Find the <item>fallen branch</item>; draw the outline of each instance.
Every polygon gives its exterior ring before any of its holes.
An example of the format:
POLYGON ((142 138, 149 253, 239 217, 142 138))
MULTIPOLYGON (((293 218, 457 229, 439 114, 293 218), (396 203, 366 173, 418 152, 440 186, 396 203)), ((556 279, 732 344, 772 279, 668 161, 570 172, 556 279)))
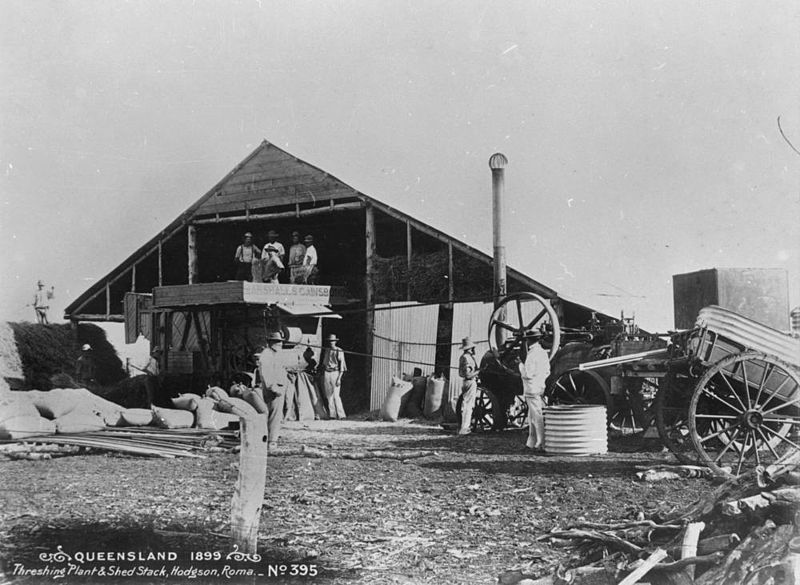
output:
POLYGON ((353 460, 380 459, 405 460, 437 455, 436 451, 423 450, 419 451, 390 451, 386 450, 346 451, 338 451, 326 450, 302 445, 299 447, 279 447, 270 451, 269 456, 300 456, 311 458, 348 459, 353 460))
POLYGON ((681 571, 688 567, 718 565, 725 557, 726 552, 720 551, 707 555, 688 557, 672 562, 664 563, 660 563, 654 566, 651 570, 655 572, 661 571, 664 572, 674 572, 681 571))
POLYGON ((537 541, 544 540, 551 538, 562 538, 593 541, 601 542, 615 547, 638 556, 644 552, 644 549, 613 534, 605 532, 572 529, 572 530, 550 532, 537 538, 537 541))

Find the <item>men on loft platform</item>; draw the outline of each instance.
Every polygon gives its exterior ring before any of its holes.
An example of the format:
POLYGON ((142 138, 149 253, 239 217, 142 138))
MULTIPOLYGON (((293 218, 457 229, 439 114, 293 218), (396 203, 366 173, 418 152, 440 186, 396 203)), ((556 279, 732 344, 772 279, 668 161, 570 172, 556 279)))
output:
POLYGON ((262 251, 252 241, 253 237, 251 231, 244 234, 242 244, 237 247, 234 258, 236 269, 235 280, 249 281, 253 281, 253 266, 257 261, 262 251))
POLYGON ((310 234, 305 236, 304 240, 305 248, 306 248, 303 263, 302 277, 303 277, 302 283, 311 284, 316 284, 318 270, 317 266, 318 262, 318 257, 316 248, 314 244, 314 237, 310 234))
POLYGON ((304 280, 302 277, 303 264, 306 253, 306 246, 300 240, 300 234, 297 230, 292 233, 292 244, 289 250, 288 260, 290 283, 295 284, 300 283, 304 280))

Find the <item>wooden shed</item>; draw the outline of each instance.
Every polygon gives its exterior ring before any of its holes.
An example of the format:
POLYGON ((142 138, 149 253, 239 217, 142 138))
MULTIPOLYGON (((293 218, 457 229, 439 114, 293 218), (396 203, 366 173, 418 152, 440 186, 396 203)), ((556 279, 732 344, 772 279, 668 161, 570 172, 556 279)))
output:
MULTIPOLYGON (((350 374, 343 390, 343 399, 350 410, 368 406, 376 306, 411 302, 439 305, 436 338, 450 346, 453 303, 491 299, 493 286, 492 257, 451 236, 354 188, 330 174, 265 141, 195 203, 68 306, 64 317, 72 321, 125 321, 127 341, 133 342, 140 333, 165 350, 164 370, 187 377, 186 384, 197 385, 216 379, 225 384, 235 370, 251 367, 248 356, 270 329, 298 327, 305 332, 303 342, 315 347, 323 334, 336 333, 349 352, 350 374), (278 231, 280 240, 288 245, 289 233, 313 234, 319 255, 318 285, 273 285, 234 281, 233 254, 245 231, 253 232, 256 245, 263 246, 268 229, 278 231), (325 319, 332 313, 342 318, 325 319)), ((580 327, 591 318, 591 309, 560 299, 555 291, 514 269, 508 269, 508 292, 531 291, 550 299, 565 326, 580 327)), ((451 358, 448 346, 434 357, 445 366, 451 358)))

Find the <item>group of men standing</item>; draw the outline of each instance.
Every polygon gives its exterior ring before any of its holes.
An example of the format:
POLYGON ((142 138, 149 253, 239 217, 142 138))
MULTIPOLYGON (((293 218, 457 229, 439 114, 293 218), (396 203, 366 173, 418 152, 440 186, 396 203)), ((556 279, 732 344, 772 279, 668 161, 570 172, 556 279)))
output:
MULTIPOLYGON (((526 446, 535 451, 542 451, 544 440, 543 398, 546 380, 550 373, 550 360, 547 352, 538 340, 528 348, 524 360, 517 359, 517 366, 523 383, 523 395, 528 408, 528 421, 529 430, 526 446)), ((476 346, 468 336, 462 340, 461 349, 463 353, 459 360, 459 375, 462 379, 461 393, 462 397, 461 419, 458 434, 465 435, 470 433, 474 406, 478 391, 478 379, 481 371, 475 356, 476 346)))
POLYGON ((289 282, 293 284, 316 284, 318 257, 313 235, 308 234, 302 240, 299 231, 292 232, 292 243, 289 249, 288 258, 283 244, 278 240, 279 234, 274 230, 269 230, 267 238, 267 242, 261 250, 253 241, 253 236, 251 232, 244 233, 242 244, 237 247, 235 254, 236 271, 235 280, 242 280, 277 284, 281 273, 285 271, 288 262, 289 274, 289 282))
MULTIPOLYGON (((268 411, 268 449, 276 448, 284 415, 284 407, 290 382, 287 375, 291 366, 282 349, 283 338, 279 332, 272 332, 267 337, 267 346, 257 357, 261 388, 268 411)), ((340 397, 342 377, 347 368, 344 351, 337 346, 338 340, 336 335, 327 335, 325 346, 322 350, 317 371, 328 407, 329 419, 344 419, 346 415, 340 397)))

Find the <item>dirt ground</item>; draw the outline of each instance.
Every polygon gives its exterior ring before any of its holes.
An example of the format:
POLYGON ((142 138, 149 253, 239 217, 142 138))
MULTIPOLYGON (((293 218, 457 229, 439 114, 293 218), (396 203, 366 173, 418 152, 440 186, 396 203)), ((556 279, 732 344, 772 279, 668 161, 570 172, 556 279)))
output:
POLYGON ((535 540, 549 530, 578 521, 614 521, 688 505, 711 486, 705 478, 649 484, 635 480, 637 466, 674 462, 656 446, 645 452, 638 441, 612 441, 610 454, 590 457, 555 457, 533 454, 524 448, 524 431, 516 430, 457 437, 435 425, 416 421, 392 423, 351 420, 286 423, 281 447, 311 446, 339 453, 363 449, 430 450, 436 454, 407 460, 378 459, 360 460, 279 456, 269 458, 267 485, 259 535, 261 562, 235 562, 228 539, 231 496, 238 471, 236 453, 216 453, 202 459, 154 459, 95 453, 69 456, 45 461, 0 460, 0 563, 0 583, 144 583, 295 582, 337 584, 440 583, 495 583, 502 572, 515 568, 534 575, 547 574, 570 553, 535 540), (121 562, 76 562, 76 552, 97 553, 110 551, 173 552, 178 560, 125 559, 121 562), (52 569, 74 567, 74 573, 56 579, 52 574, 20 574, 24 571, 52 569), (119 568, 157 571, 162 566, 172 572, 165 577, 146 574, 130 577, 119 568), (72 561, 42 560, 60 548, 72 561), (105 566, 106 575, 78 574, 82 570, 105 566), (205 577, 202 570, 222 571, 228 565, 229 572, 205 577), (231 573, 254 568, 259 577, 231 573))

